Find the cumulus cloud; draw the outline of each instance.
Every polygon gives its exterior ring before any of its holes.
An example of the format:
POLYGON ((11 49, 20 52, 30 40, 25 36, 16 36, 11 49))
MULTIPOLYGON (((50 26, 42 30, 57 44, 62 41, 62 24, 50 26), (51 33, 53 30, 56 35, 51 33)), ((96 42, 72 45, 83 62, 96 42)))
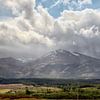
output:
POLYGON ((24 0, 1 0, 0 2, 5 6, 12 10, 12 12, 14 15, 18 15, 24 13, 26 14, 26 12, 31 15, 31 13, 34 6, 35 8, 35 0, 28 0, 30 1, 24 0))
MULTIPOLYGON (((56 49, 61 48, 68 50, 77 51, 79 52, 88 54, 93 56, 97 56, 98 52, 100 52, 100 48, 99 44, 100 40, 100 11, 91 9, 85 9, 80 11, 64 10, 58 18, 54 18, 48 13, 47 9, 46 9, 39 5, 40 6, 35 7, 35 0, 1 0, 0 3, 2 6, 7 7, 10 12, 11 10, 12 15, 11 17, 5 20, 1 20, 0 23, 0 50, 7 50, 4 52, 8 53, 11 51, 16 52, 17 56, 18 55, 18 51, 20 55, 27 55, 29 58, 28 54, 31 56, 35 55, 35 56, 39 54, 39 52, 44 53, 52 49, 56 49), (27 52, 31 52, 27 54, 25 54, 27 52), (17 48, 17 50, 14 49, 17 48)), ((90 4, 91 2, 91 0, 79 0, 79 3, 90 4)), ((66 3, 70 2, 70 0, 65 0, 62 2, 66 3)))
POLYGON ((51 40, 47 37, 37 33, 36 32, 31 30, 27 31, 23 31, 18 28, 19 27, 13 26, 9 26, 9 24, 7 23, 1 23, 0 26, 0 40, 2 44, 3 42, 3 46, 5 44, 9 45, 8 44, 12 45, 11 44, 11 43, 18 42, 23 43, 21 44, 26 44, 26 45, 31 43, 35 43, 38 44, 38 43, 47 45, 48 46, 52 46, 53 42, 52 44, 52 40, 51 40))
POLYGON ((54 43, 51 42, 53 41, 48 38, 48 37, 38 33, 41 32, 43 33, 43 31, 46 27, 47 25, 47 33, 50 29, 51 30, 52 25, 50 25, 52 21, 51 21, 52 19, 46 11, 46 10, 41 7, 39 7, 38 6, 37 11, 33 9, 35 6, 35 0, 29 0, 31 1, 23 0, 6 0, 2 1, 5 6, 10 7, 8 8, 12 10, 12 14, 16 15, 16 17, 12 19, 12 20, 8 22, 4 21, 0 23, 0 27, 1 31, 0 30, 1 36, 1 38, 3 33, 4 36, 8 36, 9 37, 5 37, 4 41, 5 43, 5 40, 18 40, 19 42, 26 43, 34 42, 42 44, 41 43, 48 45, 46 46, 50 46, 54 43))
POLYGON ((100 15, 100 12, 96 10, 88 9, 86 9, 82 11, 69 11, 67 10, 63 12, 61 16, 57 19, 57 23, 59 23, 58 27, 59 31, 58 33, 57 31, 57 34, 55 29, 56 36, 54 37, 60 37, 57 39, 62 39, 59 42, 61 46, 70 50, 72 49, 77 51, 80 52, 90 54, 90 53, 94 55, 97 53, 95 52, 100 52, 100 47, 98 43, 100 42, 99 39, 100 41, 100 17, 99 19, 100 15))
MULTIPOLYGON (((11 12, 11 16, 5 20, 1 20, 0 23, 0 47, 3 48, 2 51, 4 48, 8 48, 8 45, 11 48, 20 48, 19 49, 19 50, 17 49, 17 51, 21 52, 27 51, 26 53, 30 51, 30 48, 33 49, 33 53, 35 51, 40 52, 46 49, 50 48, 55 45, 55 44, 51 38, 47 35, 45 34, 50 33, 53 27, 53 17, 51 17, 47 11, 42 6, 38 6, 36 10, 34 7, 35 7, 35 0, 4 0, 0 0, 0 5, 5 7, 11 12), (42 48, 41 49, 41 50, 38 49, 42 48), (24 51, 23 49, 24 46, 24 51)), ((3 52, 5 53, 3 54, 8 53, 10 52, 7 52, 12 49, 10 49, 3 52)), ((13 49, 12 50, 16 51, 16 50, 14 49, 13 49)))

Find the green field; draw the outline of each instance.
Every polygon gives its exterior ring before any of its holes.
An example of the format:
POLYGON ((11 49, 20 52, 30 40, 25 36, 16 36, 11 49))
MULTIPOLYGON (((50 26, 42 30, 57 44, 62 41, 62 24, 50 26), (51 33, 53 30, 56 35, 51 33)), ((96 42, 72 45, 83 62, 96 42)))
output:
POLYGON ((76 86, 78 85, 68 84, 70 85, 53 86, 55 87, 51 86, 53 87, 48 86, 50 87, 46 86, 35 86, 31 85, 17 84, 13 85, 15 84, 7 84, 5 85, 0 85, 0 99, 7 100, 11 99, 18 100, 32 100, 36 98, 40 100, 41 99, 79 99, 77 98, 84 99, 100 99, 100 84, 92 84, 90 85, 91 84, 80 85, 76 86))
POLYGON ((100 100, 100 80, 75 80, 67 79, 69 80, 61 79, 1 79, 0 84, 0 100, 34 100, 55 99, 74 99, 78 100, 79 99, 83 99, 96 100, 96 99, 100 100))

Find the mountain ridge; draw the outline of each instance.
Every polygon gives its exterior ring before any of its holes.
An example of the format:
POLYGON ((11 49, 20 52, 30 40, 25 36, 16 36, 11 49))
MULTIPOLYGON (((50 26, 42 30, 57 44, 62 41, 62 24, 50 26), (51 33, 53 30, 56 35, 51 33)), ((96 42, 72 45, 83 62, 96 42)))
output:
POLYGON ((31 60, 27 62, 22 62, 21 60, 17 60, 13 58, 9 57, 10 58, 0 58, 0 77, 13 78, 63 78, 67 79, 71 78, 75 79, 79 78, 80 79, 90 79, 95 78, 93 79, 99 78, 100 74, 100 59, 95 58, 76 52, 72 52, 61 49, 57 49, 59 50, 52 51, 44 56, 41 57, 35 60, 31 60))

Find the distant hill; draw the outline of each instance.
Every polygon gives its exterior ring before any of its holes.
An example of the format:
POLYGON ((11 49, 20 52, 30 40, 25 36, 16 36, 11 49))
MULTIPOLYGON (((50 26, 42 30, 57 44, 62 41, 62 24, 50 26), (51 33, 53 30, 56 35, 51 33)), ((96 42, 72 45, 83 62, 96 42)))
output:
POLYGON ((20 77, 23 73, 24 62, 23 64, 22 62, 11 57, 7 57, 9 58, 0 58, 0 77, 9 78, 13 78, 20 77))
POLYGON ((76 52, 72 52, 60 49, 58 50, 52 51, 44 56, 43 56, 38 59, 32 61, 32 60, 27 62, 23 62, 19 60, 17 60, 13 58, 1 58, 0 61, 0 77, 4 77, 9 78, 9 77, 14 78, 63 78, 67 79, 70 78, 81 79, 79 78, 86 79, 95 79, 100 78, 100 59, 95 58, 81 54, 76 52))

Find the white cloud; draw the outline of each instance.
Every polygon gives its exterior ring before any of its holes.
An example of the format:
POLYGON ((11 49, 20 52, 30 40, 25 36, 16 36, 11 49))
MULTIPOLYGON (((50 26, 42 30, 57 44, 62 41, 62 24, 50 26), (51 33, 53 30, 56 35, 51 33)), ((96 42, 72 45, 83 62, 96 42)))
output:
POLYGON ((90 53, 91 55, 96 54, 96 52, 100 52, 100 47, 98 43, 100 42, 100 13, 99 11, 90 9, 86 9, 82 11, 67 11, 67 10, 63 12, 61 16, 57 19, 57 23, 60 23, 55 26, 58 27, 54 29, 56 30, 54 31, 56 35, 54 36, 57 37, 59 41, 58 45, 64 46, 63 47, 68 49, 71 50, 71 49, 76 50, 83 53, 88 53, 88 54, 90 53), (74 41, 75 45, 73 47, 73 43, 74 41), (55 31, 57 30, 58 28, 58 31, 55 31), (94 52, 95 50, 95 53, 94 52))
POLYGON ((92 4, 92 0, 78 0, 79 3, 84 4, 92 4))
POLYGON ((73 1, 71 0, 58 0, 54 2, 55 3, 51 5, 49 9, 52 9, 57 6, 61 6, 59 5, 62 4, 66 6, 67 5, 68 7, 68 3, 69 4, 73 1))
POLYGON ((25 31, 21 30, 15 25, 13 24, 15 23, 10 23, 14 25, 12 26, 5 22, 6 23, 1 23, 0 26, 0 40, 3 45, 6 44, 4 45, 9 45, 10 43, 10 45, 15 42, 16 43, 17 42, 25 45, 26 43, 26 45, 29 44, 35 43, 36 44, 44 44, 48 46, 52 46, 53 45, 53 41, 48 38, 48 37, 41 34, 34 32, 36 31, 31 30, 25 31))
MULTIPOLYGON (((27 48, 33 49, 34 47, 34 50, 39 52, 41 51, 45 52, 47 50, 52 49, 63 48, 69 50, 73 50, 78 51, 83 53, 87 53, 94 56, 98 52, 100 52, 100 48, 99 44, 100 40, 100 11, 95 10, 91 9, 87 9, 80 11, 72 11, 64 10, 59 18, 54 19, 48 12, 46 9, 41 6, 39 6, 35 9, 34 10, 35 5, 35 1, 33 0, 28 1, 26 0, 13 0, 11 3, 11 0, 5 0, 1 3, 3 4, 11 10, 14 17, 9 19, 0 21, 0 47, 6 48, 11 47, 11 48, 18 47, 16 48, 20 47, 19 52, 20 52, 23 46, 25 50, 24 50, 27 54, 27 48)), ((33 53, 36 54, 36 53, 37 52, 33 53)), ((16 49, 11 49, 14 50, 16 49)))
POLYGON ((73 10, 80 10, 84 8, 84 6, 89 5, 93 4, 92 3, 92 0, 58 0, 56 1, 55 2, 55 3, 51 5, 50 9, 54 9, 52 8, 59 6, 57 7, 61 6, 62 3, 63 5, 64 6, 68 8, 66 9, 73 10))
POLYGON ((9 40, 13 41, 11 40, 17 40, 25 44, 28 43, 32 42, 35 43, 35 42, 37 43, 44 44, 48 46, 52 46, 53 45, 53 41, 49 39, 50 38, 44 35, 39 33, 45 33, 50 31, 52 27, 52 23, 51 23, 53 19, 48 13, 45 9, 39 6, 37 11, 33 9, 35 6, 35 0, 29 0, 31 1, 23 0, 4 0, 2 3, 10 9, 11 9, 13 14, 17 16, 8 22, 4 21, 0 24, 1 32, 0 30, 1 36, 2 39, 2 33, 5 36, 9 36, 3 40, 5 41, 7 38, 8 42, 9 40), (45 29, 46 28, 47 26, 47 29, 45 29), (38 17, 38 21, 37 19, 38 17), (45 30, 44 32, 44 28, 45 30))

